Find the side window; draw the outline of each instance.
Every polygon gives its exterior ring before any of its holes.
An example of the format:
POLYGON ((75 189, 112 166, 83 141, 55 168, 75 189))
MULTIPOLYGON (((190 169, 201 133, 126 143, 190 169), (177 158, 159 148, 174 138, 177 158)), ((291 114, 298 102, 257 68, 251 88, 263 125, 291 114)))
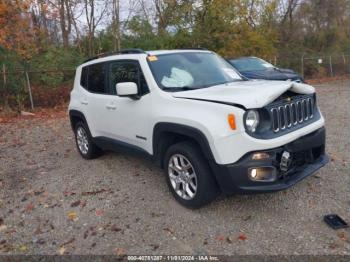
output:
POLYGON ((83 67, 81 73, 80 85, 86 89, 87 89, 87 81, 88 67, 83 67))
POLYGON ((112 94, 116 94, 116 92, 115 87, 117 83, 126 82, 133 82, 137 84, 138 85, 139 95, 143 95, 149 93, 149 90, 144 76, 142 72, 138 62, 128 61, 119 61, 111 63, 110 68, 110 89, 112 92, 112 94))
POLYGON ((89 66, 88 69, 88 76, 87 80, 88 84, 88 89, 90 92, 97 93, 106 93, 105 90, 105 72, 104 63, 97 63, 99 64, 94 64, 89 66))

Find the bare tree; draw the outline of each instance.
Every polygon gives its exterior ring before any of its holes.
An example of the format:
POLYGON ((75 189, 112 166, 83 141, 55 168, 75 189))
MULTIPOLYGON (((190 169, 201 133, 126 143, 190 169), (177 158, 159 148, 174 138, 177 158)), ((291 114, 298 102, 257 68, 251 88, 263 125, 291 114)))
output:
POLYGON ((113 50, 115 51, 119 51, 121 47, 120 32, 120 1, 118 0, 113 0, 112 5, 112 23, 113 41, 113 50))
POLYGON ((102 9, 98 11, 100 12, 96 12, 97 0, 84 0, 84 7, 87 25, 88 33, 88 50, 89 56, 92 56, 95 52, 94 40, 95 32, 97 27, 100 23, 103 17, 106 13, 108 8, 107 5, 99 6, 102 9))
POLYGON ((59 7, 60 21, 62 36, 63 41, 63 45, 66 49, 69 45, 69 36, 71 32, 71 17, 69 0, 59 0, 59 7))
POLYGON ((159 35, 163 34, 166 30, 166 28, 168 25, 167 17, 166 12, 166 4, 164 0, 153 0, 156 12, 156 16, 158 29, 158 33, 159 35))

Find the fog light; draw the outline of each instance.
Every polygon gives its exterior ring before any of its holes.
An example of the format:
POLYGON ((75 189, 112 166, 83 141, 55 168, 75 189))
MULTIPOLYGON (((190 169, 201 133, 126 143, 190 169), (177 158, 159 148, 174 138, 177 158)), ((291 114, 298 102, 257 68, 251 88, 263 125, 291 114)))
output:
POLYGON ((250 174, 251 178, 255 179, 257 176, 257 169, 253 168, 255 169, 251 169, 250 174))
POLYGON ((248 176, 251 180, 255 181, 266 182, 272 182, 276 180, 277 179, 276 170, 274 167, 258 167, 254 168, 250 168, 248 171, 248 176))
POLYGON ((252 160, 260 160, 269 158, 270 156, 268 153, 264 152, 260 152, 258 153, 254 153, 252 156, 252 160))

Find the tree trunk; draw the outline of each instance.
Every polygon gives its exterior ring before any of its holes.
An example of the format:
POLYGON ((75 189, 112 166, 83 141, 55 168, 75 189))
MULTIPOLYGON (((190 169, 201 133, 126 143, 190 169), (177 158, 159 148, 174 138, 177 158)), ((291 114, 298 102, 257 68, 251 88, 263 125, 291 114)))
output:
POLYGON ((113 51, 120 51, 121 47, 120 34, 120 1, 118 0, 113 0, 113 19, 112 23, 113 33, 113 51))

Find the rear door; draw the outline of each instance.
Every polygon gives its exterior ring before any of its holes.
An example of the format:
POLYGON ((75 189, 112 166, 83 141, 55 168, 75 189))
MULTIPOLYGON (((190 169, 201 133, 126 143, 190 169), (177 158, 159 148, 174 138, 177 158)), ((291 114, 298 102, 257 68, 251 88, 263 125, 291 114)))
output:
POLYGON ((85 115, 91 132, 94 137, 103 137, 109 135, 107 131, 109 121, 107 111, 109 106, 110 96, 108 90, 107 74, 106 72, 108 64, 104 63, 98 63, 87 66, 87 71, 86 88, 85 86, 86 91, 82 99, 82 103, 85 109, 85 115))

